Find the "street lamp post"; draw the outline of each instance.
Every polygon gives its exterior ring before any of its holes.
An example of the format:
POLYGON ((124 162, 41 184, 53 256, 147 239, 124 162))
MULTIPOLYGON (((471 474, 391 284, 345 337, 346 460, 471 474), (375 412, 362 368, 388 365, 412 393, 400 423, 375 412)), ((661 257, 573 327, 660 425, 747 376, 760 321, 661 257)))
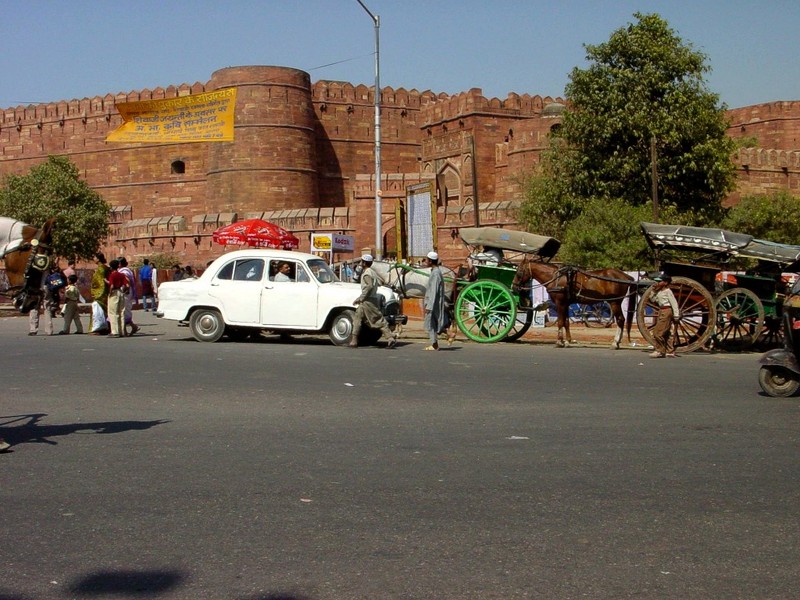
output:
POLYGON ((375 115, 374 127, 375 137, 375 217, 375 250, 376 258, 382 258, 382 205, 381 174, 381 126, 380 103, 380 47, 379 40, 380 18, 369 10, 362 0, 357 0, 373 21, 375 34, 375 86, 374 93, 375 115))

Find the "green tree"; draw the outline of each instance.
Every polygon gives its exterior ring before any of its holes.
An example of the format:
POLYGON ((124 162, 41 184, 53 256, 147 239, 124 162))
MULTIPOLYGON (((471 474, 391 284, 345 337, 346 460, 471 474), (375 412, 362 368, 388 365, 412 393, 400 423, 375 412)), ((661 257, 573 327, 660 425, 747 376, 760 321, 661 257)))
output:
POLYGON ((563 241, 568 225, 574 221, 583 211, 586 201, 569 193, 565 186, 560 184, 565 180, 559 174, 557 170, 563 163, 549 159, 550 155, 548 151, 538 170, 527 177, 524 184, 525 200, 520 208, 519 220, 523 223, 528 225, 529 230, 540 235, 551 236, 563 241))
POLYGON ((640 229, 640 222, 651 220, 650 207, 633 206, 623 200, 612 202, 596 200, 588 203, 582 213, 575 220, 566 233, 560 255, 562 261, 598 268, 616 268, 632 270, 648 267, 652 261, 652 255, 640 229))
POLYGON ((528 229, 535 231, 541 227, 555 229, 552 222, 560 220, 567 251, 578 257, 578 248, 570 248, 571 240, 586 239, 592 232, 570 232, 574 226, 594 227, 591 219, 578 219, 584 210, 598 202, 620 204, 619 211, 651 205, 651 144, 655 140, 659 204, 662 212, 686 224, 717 225, 725 213, 720 201, 735 187, 735 169, 730 157, 736 145, 726 134, 725 108, 707 88, 703 78, 709 69, 704 55, 682 41, 659 15, 635 13, 636 21, 614 32, 606 43, 585 46, 589 67, 572 69, 566 91, 567 106, 560 127, 552 135, 551 147, 545 155, 539 172, 531 179, 520 215, 528 229))
POLYGON ((792 196, 785 191, 771 195, 749 196, 743 197, 736 206, 730 209, 722 225, 726 229, 752 235, 757 238, 779 243, 800 245, 800 198, 792 196))
POLYGON ((27 176, 9 175, 0 189, 0 214, 40 227, 50 218, 56 219, 53 241, 54 252, 58 256, 90 261, 108 234, 109 205, 98 193, 90 189, 86 182, 80 179, 78 169, 68 158, 61 156, 49 156, 46 162, 32 168, 27 176))

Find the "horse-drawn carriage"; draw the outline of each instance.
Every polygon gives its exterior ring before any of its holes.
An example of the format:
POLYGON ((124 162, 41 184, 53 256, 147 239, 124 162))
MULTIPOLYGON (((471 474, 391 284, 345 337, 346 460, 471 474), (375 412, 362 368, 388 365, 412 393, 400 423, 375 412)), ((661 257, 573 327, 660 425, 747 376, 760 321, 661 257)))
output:
MULTIPOLYGON (((514 288, 513 283, 519 266, 516 261, 533 258, 548 262, 560 248, 560 242, 554 238, 493 227, 461 228, 460 237, 469 249, 468 263, 456 271, 442 266, 446 290, 452 311, 454 322, 466 337, 476 342, 487 343, 516 340, 526 333, 533 321, 534 311, 529 291, 514 288)), ((430 270, 402 263, 378 265, 374 266, 388 284, 404 298, 420 298, 424 296, 430 270)))
MULTIPOLYGON (((647 242, 654 251, 658 268, 672 277, 671 288, 679 304, 681 317, 677 327, 676 351, 687 352, 709 345, 725 350, 743 350, 758 342, 774 343, 779 338, 784 286, 781 276, 783 269, 800 258, 800 246, 781 244, 756 239, 749 235, 718 229, 647 223, 642 223, 641 228, 647 242), (758 263, 756 267, 743 273, 729 272, 731 261, 738 258, 755 259, 758 263)), ((651 331, 655 324, 655 308, 652 302, 652 288, 646 287, 637 309, 637 320, 640 331, 648 342, 653 342, 651 331)))
POLYGON ((492 227, 461 228, 460 237, 470 250, 467 267, 462 271, 455 291, 454 310, 454 319, 460 330, 470 339, 478 342, 515 341, 527 332, 533 321, 534 311, 529 290, 516 288, 513 284, 521 261, 533 259, 548 261, 554 257, 560 247, 560 242, 554 238, 523 232, 492 227))

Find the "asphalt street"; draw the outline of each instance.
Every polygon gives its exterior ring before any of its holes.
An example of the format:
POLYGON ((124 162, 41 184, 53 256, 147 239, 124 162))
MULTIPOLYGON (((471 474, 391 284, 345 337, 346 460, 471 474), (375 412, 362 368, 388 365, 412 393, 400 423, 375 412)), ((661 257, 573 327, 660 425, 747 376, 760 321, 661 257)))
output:
POLYGON ((336 348, 324 337, 297 337, 288 344, 269 336, 253 342, 197 343, 186 329, 137 312, 143 330, 128 340, 84 335, 27 337, 27 318, 0 318, 0 433, 13 447, 0 455, 0 600, 115 598, 246 600, 613 598, 660 599, 797 598, 800 578, 799 399, 768 399, 759 391, 757 354, 694 354, 675 359, 649 359, 644 349, 558 348, 542 344, 459 344, 437 353, 423 351, 424 339, 403 340, 397 348, 336 348))

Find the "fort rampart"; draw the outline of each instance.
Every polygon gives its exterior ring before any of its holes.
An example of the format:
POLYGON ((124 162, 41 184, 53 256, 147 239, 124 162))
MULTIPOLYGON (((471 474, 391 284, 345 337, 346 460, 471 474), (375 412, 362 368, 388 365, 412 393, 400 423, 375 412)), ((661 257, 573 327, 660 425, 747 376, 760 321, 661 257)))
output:
MULTIPOLYGON (((455 95, 387 87, 381 88, 381 182, 374 181, 374 88, 337 81, 311 81, 308 74, 297 69, 269 66, 244 66, 217 70, 207 82, 0 110, 0 175, 23 174, 51 154, 66 155, 77 165, 83 178, 112 205, 112 234, 106 249, 109 254, 147 255, 156 252, 175 252, 191 262, 203 262, 223 250, 211 244, 210 232, 221 224, 252 216, 263 216, 296 232, 306 244, 309 231, 334 231, 355 235, 357 247, 371 246, 374 239, 374 199, 377 188, 382 191, 384 246, 390 252, 394 248, 395 205, 410 185, 434 179, 438 191, 440 252, 460 251, 450 234, 460 226, 483 225, 515 226, 524 175, 538 162, 552 128, 560 122, 559 114, 548 109, 564 101, 547 96, 510 93, 506 99, 486 98, 478 87, 455 95), (125 102, 179 97, 229 87, 237 87, 235 142, 225 143, 122 144, 105 142, 106 136, 122 122, 115 105, 125 102)), ((742 195, 784 190, 800 195, 800 105, 799 101, 772 103, 730 110, 730 136, 755 141, 757 147, 741 149, 735 158, 741 183, 731 202, 742 195)))

